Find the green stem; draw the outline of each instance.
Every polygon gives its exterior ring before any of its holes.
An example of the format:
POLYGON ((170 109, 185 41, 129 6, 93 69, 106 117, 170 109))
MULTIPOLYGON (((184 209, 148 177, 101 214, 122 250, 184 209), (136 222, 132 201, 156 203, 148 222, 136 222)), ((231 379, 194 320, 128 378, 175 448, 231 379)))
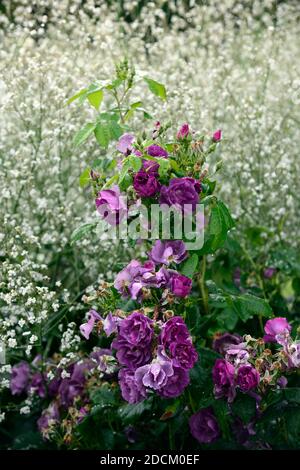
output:
POLYGON ((208 295, 207 289, 205 284, 206 264, 206 256, 203 256, 201 273, 198 279, 198 282, 201 294, 204 310, 205 314, 209 314, 208 295))

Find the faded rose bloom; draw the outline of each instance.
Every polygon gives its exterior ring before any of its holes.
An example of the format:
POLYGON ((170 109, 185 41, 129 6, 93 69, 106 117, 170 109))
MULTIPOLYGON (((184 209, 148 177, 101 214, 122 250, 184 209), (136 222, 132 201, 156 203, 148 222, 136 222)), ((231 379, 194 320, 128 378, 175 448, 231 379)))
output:
POLYGON ((30 374, 30 367, 28 363, 24 361, 12 367, 12 373, 10 381, 10 388, 12 395, 19 395, 26 390, 29 382, 30 374))
POLYGON ((214 393, 216 398, 227 397, 229 402, 233 400, 235 396, 234 377, 235 371, 234 366, 224 359, 217 359, 214 366, 212 371, 214 386, 214 393))
POLYGON ((299 368, 300 366, 300 342, 294 342, 290 344, 287 349, 288 359, 288 364, 290 368, 299 368))
POLYGON ((126 267, 117 274, 114 284, 114 286, 121 294, 126 295, 128 290, 128 289, 136 277, 138 276, 140 267, 142 266, 140 262, 136 260, 132 260, 126 267))
POLYGON ((214 142, 218 142, 221 141, 222 136, 222 132, 221 129, 219 129, 213 133, 212 139, 214 142))
POLYGON ((126 156, 131 155, 129 154, 134 154, 138 156, 141 156, 142 154, 139 150, 135 149, 133 145, 134 141, 136 140, 134 135, 126 133, 121 136, 117 144, 117 149, 126 156))
POLYGON ((219 426, 216 418, 211 407, 202 409, 195 414, 190 417, 189 423, 190 431, 192 435, 199 443, 204 444, 210 444, 216 441, 221 435, 219 426))
POLYGON ((243 392, 247 392, 252 389, 257 387, 259 383, 260 379, 259 373, 258 372, 255 368, 250 365, 243 365, 239 367, 237 374, 237 384, 243 392))
POLYGON ((156 144, 155 144, 148 146, 146 150, 148 155, 154 157, 168 157, 168 153, 165 149, 160 146, 156 144))
POLYGON ((196 180, 192 178, 186 177, 181 178, 175 178, 171 179, 168 186, 162 186, 160 196, 160 204, 166 204, 169 206, 174 206, 180 209, 184 209, 184 212, 191 213, 199 202, 199 194, 201 191, 201 184, 196 180))
POLYGON ((40 372, 36 372, 32 377, 30 383, 27 390, 31 393, 36 393, 40 396, 38 397, 44 398, 46 395, 45 379, 41 373, 40 372))
POLYGON ((170 356, 175 366, 180 367, 186 370, 191 369, 195 364, 198 358, 198 355, 191 341, 185 341, 183 342, 174 342, 170 344, 169 348, 170 356))
POLYGON ((189 125, 188 123, 184 123, 178 131, 176 135, 176 138, 179 140, 186 138, 189 134, 190 132, 189 125))
POLYGON ((80 331, 83 336, 88 340, 93 329, 96 321, 97 321, 101 320, 101 316, 93 309, 89 311, 88 316, 88 321, 80 326, 80 331))
POLYGON ((174 398, 182 394, 183 390, 188 386, 189 382, 189 375, 188 371, 178 367, 173 366, 173 375, 169 376, 167 381, 163 388, 159 391, 159 395, 165 398, 174 398))
POLYGON ((170 344, 176 342, 183 342, 190 338, 190 335, 187 327, 182 317, 176 316, 171 318, 163 325, 162 330, 160 337, 161 343, 166 349, 169 348, 170 344))
POLYGON ((158 192, 160 188, 160 184, 156 178, 153 174, 142 169, 137 172, 134 177, 133 186, 136 192, 139 197, 149 197, 153 196, 158 192))
POLYGON ((101 217, 112 226, 119 225, 121 221, 125 216, 127 212, 127 206, 118 186, 114 185, 111 189, 106 189, 99 192, 97 197, 95 201, 97 210, 101 217))
POLYGON ((187 256, 186 248, 184 242, 180 240, 169 241, 165 241, 157 240, 151 250, 149 256, 154 263, 168 265, 173 262, 177 264, 181 263, 187 256))
POLYGON ((56 402, 52 402, 45 410, 44 409, 41 416, 37 421, 37 425, 39 430, 45 439, 49 439, 51 432, 56 424, 59 422, 59 410, 58 406, 56 402))
POLYGON ((84 391, 84 387, 86 382, 86 375, 89 369, 89 361, 85 361, 85 362, 74 364, 70 367, 68 371, 71 375, 70 377, 62 379, 59 386, 58 390, 58 394, 60 401, 61 405, 67 408, 73 404, 75 398, 81 397, 84 391))
POLYGON ((173 294, 179 297, 185 297, 191 292, 192 286, 192 280, 189 278, 183 275, 178 273, 173 273, 175 274, 172 274, 170 279, 169 284, 170 289, 173 294))
POLYGON ((278 318, 271 319, 267 321, 264 328, 265 334, 264 338, 263 338, 265 342, 278 342, 278 336, 289 336, 291 330, 291 326, 286 319, 287 318, 280 317, 276 317, 278 318))
POLYGON ((125 368, 121 368, 119 372, 118 377, 122 396, 124 400, 131 404, 138 403, 146 398, 147 394, 145 387, 137 383, 135 379, 135 375, 134 371, 125 368))
POLYGON ((225 333, 221 335, 219 334, 215 336, 212 346, 214 350, 220 354, 224 355, 227 349, 229 349, 231 346, 236 345, 242 342, 243 338, 237 334, 225 333))
POLYGON ((155 264, 151 261, 147 261, 142 265, 139 261, 133 260, 117 275, 115 280, 114 287, 121 293, 125 296, 130 295, 132 299, 138 299, 142 291, 142 287, 157 287, 157 282, 155 270, 155 264))
POLYGON ((108 338, 112 334, 117 332, 117 327, 121 319, 115 316, 113 316, 111 311, 103 321, 103 329, 108 338))
POLYGON ((154 389, 155 390, 161 390, 165 386, 167 382, 169 377, 173 376, 173 367, 171 361, 166 361, 156 360, 151 363, 139 368, 135 372, 135 379, 138 385, 154 389))

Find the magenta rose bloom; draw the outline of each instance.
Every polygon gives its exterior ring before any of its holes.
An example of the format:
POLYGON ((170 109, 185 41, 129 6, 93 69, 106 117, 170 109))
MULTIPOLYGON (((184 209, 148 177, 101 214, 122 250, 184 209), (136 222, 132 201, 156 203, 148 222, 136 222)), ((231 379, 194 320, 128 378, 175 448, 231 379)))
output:
POLYGON ((155 390, 161 390, 165 386, 167 382, 169 377, 173 376, 173 367, 171 361, 162 361, 158 360, 139 368, 135 372, 135 379, 137 384, 141 387, 146 387, 151 388, 155 390))
POLYGON ((264 278, 269 279, 270 279, 274 276, 276 272, 276 268, 269 267, 269 268, 264 269, 263 275, 264 273, 264 278))
POLYGON ((183 342, 174 342, 170 344, 169 348, 169 352, 175 366, 180 367, 186 370, 188 370, 192 368, 196 362, 198 358, 198 354, 193 345, 190 341, 185 341, 183 342))
POLYGON ((168 157, 168 153, 165 149, 160 146, 156 144, 155 144, 148 146, 146 150, 148 155, 154 157, 168 157))
POLYGON ((202 409, 195 414, 190 417, 189 423, 190 431, 192 435, 199 443, 204 444, 210 444, 216 441, 220 436, 220 429, 216 418, 211 407, 202 409))
POLYGON ((159 171, 159 163, 155 162, 157 161, 147 160, 143 160, 143 168, 147 173, 157 177, 159 176, 158 169, 159 171))
POLYGON ((188 123, 184 123, 178 131, 176 135, 177 139, 180 140, 184 139, 185 138, 189 135, 190 132, 189 125, 188 123))
POLYGON ((190 338, 190 335, 187 327, 182 317, 178 316, 174 316, 167 321, 163 326, 160 338, 162 344, 165 348, 169 348, 170 344, 178 342, 184 342, 190 338))
POLYGON ((255 368, 250 365, 243 365, 239 367, 237 374, 237 384, 243 392, 247 392, 252 389, 257 387, 259 383, 260 379, 260 377, 258 372, 255 368))
POLYGON ((221 141, 222 136, 222 132, 221 129, 219 129, 213 133, 212 139, 214 142, 218 142, 221 141))
POLYGON ((173 206, 184 209, 188 213, 194 210, 197 203, 199 203, 199 194, 201 191, 201 187, 200 183, 196 180, 187 176, 182 178, 175 178, 171 179, 168 186, 162 186, 160 196, 160 204, 166 204, 169 206, 173 206))
POLYGON ((157 240, 151 250, 149 256, 154 263, 168 265, 173 262, 177 264, 181 263, 187 256, 187 253, 184 242, 180 240, 169 241, 165 241, 157 240))
POLYGON ((134 179, 133 186, 136 192, 139 197, 149 197, 154 196, 158 192, 160 188, 160 184, 157 180, 153 173, 145 171, 146 170, 142 169, 135 174, 134 179))
POLYGON ((119 187, 116 184, 112 189, 102 190, 98 193, 98 196, 95 201, 97 210, 103 219, 113 226, 118 225, 125 216, 127 212, 127 206, 122 196, 121 195, 119 187))
POLYGON ((192 288, 192 280, 189 278, 183 275, 178 273, 174 274, 172 274, 170 279, 169 284, 170 289, 173 294, 179 297, 186 297, 190 292, 192 288))
POLYGON ((145 399, 147 395, 146 388, 136 383, 134 371, 124 368, 122 368, 119 372, 118 376, 121 392, 123 399, 127 401, 128 403, 133 404, 137 403, 145 399))
POLYGON ((10 381, 10 388, 12 395, 19 395, 26 390, 29 383, 30 373, 30 367, 28 363, 24 361, 12 367, 12 373, 10 381))
POLYGON ((134 346, 140 345, 145 346, 149 345, 151 343, 153 336, 153 321, 140 312, 134 312, 125 319, 121 321, 119 329, 119 337, 126 341, 130 344, 134 346))
POLYGON ((189 372, 184 369, 177 367, 173 366, 173 375, 169 376, 167 381, 163 388, 159 391, 159 395, 165 398, 174 398, 182 394, 182 393, 189 383, 189 372))
POLYGON ((224 359, 217 359, 214 365, 212 373, 213 377, 214 387, 214 393, 216 398, 227 397, 231 402, 235 395, 234 381, 234 377, 235 371, 234 366, 224 359))
POLYGON ((278 318, 271 319, 266 322, 264 329, 265 333, 266 333, 263 338, 265 342, 277 342, 277 336, 279 335, 288 336, 291 330, 291 326, 286 319, 287 318, 280 317, 276 317, 278 318))

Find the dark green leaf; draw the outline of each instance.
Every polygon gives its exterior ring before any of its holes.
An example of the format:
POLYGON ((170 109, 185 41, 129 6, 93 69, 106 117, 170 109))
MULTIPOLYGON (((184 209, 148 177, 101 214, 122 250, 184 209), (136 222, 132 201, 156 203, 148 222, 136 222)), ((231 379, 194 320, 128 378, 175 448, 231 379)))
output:
POLYGON ((77 132, 74 137, 73 142, 76 147, 80 146, 94 131, 96 124, 94 123, 87 123, 84 127, 77 132))

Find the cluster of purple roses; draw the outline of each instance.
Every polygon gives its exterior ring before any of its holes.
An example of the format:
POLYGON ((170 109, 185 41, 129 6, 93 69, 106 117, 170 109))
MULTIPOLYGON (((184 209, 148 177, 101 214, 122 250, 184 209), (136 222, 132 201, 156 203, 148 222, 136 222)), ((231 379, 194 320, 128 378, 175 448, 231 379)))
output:
POLYGON ((143 264, 137 260, 132 260, 115 278, 114 286, 124 297, 129 296, 133 299, 142 299, 145 292, 150 288, 162 288, 167 289, 173 294, 178 297, 185 297, 190 293, 192 286, 192 280, 189 278, 179 273, 175 270, 165 268, 171 263, 180 264, 187 256, 184 242, 179 240, 165 242, 157 240, 149 254, 150 259, 143 264), (156 272, 156 265, 164 265, 156 272))
POLYGON ((70 364, 66 369, 64 375, 59 367, 57 370, 55 364, 46 364, 46 369, 44 373, 38 372, 34 370, 41 365, 41 357, 39 356, 34 360, 32 364, 23 361, 13 367, 10 382, 10 390, 13 395, 20 395, 24 393, 31 396, 36 394, 42 398, 48 397, 52 399, 48 407, 44 409, 41 416, 37 422, 40 431, 44 437, 49 437, 52 427, 59 423, 61 411, 67 410, 78 401, 80 405, 75 414, 79 423, 88 412, 88 396, 86 392, 87 382, 95 370, 104 377, 109 377, 115 370, 115 359, 112 355, 112 351, 108 349, 102 349, 98 348, 91 353, 89 357, 78 362, 70 364), (48 380, 47 373, 54 369, 54 378, 48 380))
POLYGON ((119 382, 123 398, 130 403, 136 403, 145 399, 150 390, 157 392, 161 397, 169 398, 178 397, 189 383, 189 371, 194 365, 198 357, 197 353, 192 343, 188 329, 181 317, 176 316, 169 319, 166 323, 156 322, 137 310, 118 323, 118 333, 111 346, 117 351, 116 355, 119 363, 122 367, 119 372, 119 382))
MULTIPOLYGON (((256 399, 258 408, 262 397, 257 392, 264 393, 269 386, 273 389, 286 387, 288 382, 284 374, 289 372, 293 369, 300 367, 300 342, 291 338, 291 326, 285 318, 279 317, 267 321, 264 328, 265 334, 262 340, 257 340, 246 335, 244 339, 238 335, 226 333, 214 340, 213 348, 225 357, 224 359, 217 359, 213 368, 212 374, 214 385, 214 392, 215 398, 226 398, 229 404, 234 400, 237 390, 248 394, 256 399), (278 344, 279 348, 275 350, 274 354, 266 347, 266 343, 278 344)), ((193 436, 201 443, 212 443, 222 434, 212 408, 208 407, 199 411, 190 418, 190 429, 193 436)), ((244 446, 248 444, 248 437, 255 434, 254 422, 250 422, 247 426, 242 426, 237 419, 234 424, 236 432, 244 446)))

